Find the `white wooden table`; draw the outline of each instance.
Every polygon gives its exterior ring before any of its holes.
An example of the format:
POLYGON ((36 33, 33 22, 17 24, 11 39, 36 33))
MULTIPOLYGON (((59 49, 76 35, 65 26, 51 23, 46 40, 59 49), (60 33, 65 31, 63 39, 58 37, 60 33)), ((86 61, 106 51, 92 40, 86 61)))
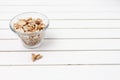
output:
POLYGON ((120 80, 120 0, 1 0, 0 3, 0 79, 7 80, 63 80, 120 80), (16 35, 10 30, 9 26, 9 22, 12 17, 20 13, 29 11, 34 11, 41 12, 45 14, 49 17, 50 21, 50 25, 45 37, 45 40, 41 47, 36 49, 27 49, 23 47, 20 41, 16 35), (40 60, 32 63, 31 56, 32 53, 39 53, 43 55, 43 58, 40 60))

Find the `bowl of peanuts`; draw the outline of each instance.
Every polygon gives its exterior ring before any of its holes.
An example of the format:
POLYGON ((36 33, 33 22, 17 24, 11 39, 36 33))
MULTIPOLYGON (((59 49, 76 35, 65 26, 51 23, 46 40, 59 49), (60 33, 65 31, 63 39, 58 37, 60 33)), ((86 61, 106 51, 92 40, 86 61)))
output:
POLYGON ((17 34, 20 38, 23 44, 26 48, 35 48, 39 47, 42 42, 44 38, 45 32, 49 25, 49 21, 47 17, 44 15, 38 12, 25 12, 23 13, 18 15, 11 19, 10 23, 9 24, 11 30, 17 34))

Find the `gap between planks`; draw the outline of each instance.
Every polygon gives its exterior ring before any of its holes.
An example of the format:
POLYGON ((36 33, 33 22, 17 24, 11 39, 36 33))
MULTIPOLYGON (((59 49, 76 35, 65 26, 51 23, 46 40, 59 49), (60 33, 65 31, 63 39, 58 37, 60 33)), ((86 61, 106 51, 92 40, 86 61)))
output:
MULTIPOLYGON (((47 28, 50 29, 120 29, 120 28, 94 28, 90 27, 92 28, 47 28)), ((0 30, 10 30, 10 28, 0 28, 0 30)))
POLYGON ((3 66, 3 67, 6 66, 49 66, 47 67, 52 66, 120 66, 120 64, 38 64, 40 65, 36 64, 38 65, 34 64, 29 65, 25 64, 20 64, 22 65, 18 64, 20 65, 0 65, 0 67, 3 66))
POLYGON ((90 50, 92 49, 88 50, 90 49, 86 50, 34 50, 30 49, 32 50, 0 50, 0 52, 66 52, 70 51, 74 52, 79 51, 86 51, 84 52, 89 51, 120 51, 120 49, 98 49, 90 50))
MULTIPOLYGON (((51 20, 120 20, 120 19, 48 19, 51 20)), ((1 20, 6 21, 10 21, 12 19, 0 19, 1 20)))
MULTIPOLYGON (((62 6, 66 7, 66 4, 59 4, 61 5, 55 4, 19 4, 21 5, 17 4, 6 4, 8 5, 4 4, 0 4, 1 8, 3 6, 31 6, 29 7, 33 6, 44 7, 42 6, 49 7, 58 7, 62 5, 62 6)), ((79 7, 81 5, 79 4, 74 4, 76 5, 72 4, 67 4, 67 6, 71 6, 75 7, 75 6, 79 7)))
MULTIPOLYGON (((68 40, 73 39, 71 40, 78 39, 120 39, 120 38, 43 38, 46 40, 66 40, 70 39, 68 40)), ((8 39, 4 38, 0 38, 0 40, 18 40, 18 38, 6 38, 8 39)))

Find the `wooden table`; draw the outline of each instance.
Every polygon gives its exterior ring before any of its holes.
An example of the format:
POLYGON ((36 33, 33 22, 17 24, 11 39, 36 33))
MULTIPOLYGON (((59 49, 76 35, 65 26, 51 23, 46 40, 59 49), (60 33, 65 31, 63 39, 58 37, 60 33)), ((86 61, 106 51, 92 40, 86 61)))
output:
POLYGON ((7 80, 62 80, 120 80, 120 0, 1 0, 0 3, 0 79, 7 80), (47 30, 44 42, 39 48, 35 49, 28 49, 24 48, 17 35, 12 32, 9 27, 9 22, 11 18, 20 13, 25 12, 32 12, 30 11, 40 12, 45 14, 49 17, 50 21, 50 25, 47 30), (36 62, 32 62, 31 57, 32 52, 33 53, 43 54, 43 58, 36 62))

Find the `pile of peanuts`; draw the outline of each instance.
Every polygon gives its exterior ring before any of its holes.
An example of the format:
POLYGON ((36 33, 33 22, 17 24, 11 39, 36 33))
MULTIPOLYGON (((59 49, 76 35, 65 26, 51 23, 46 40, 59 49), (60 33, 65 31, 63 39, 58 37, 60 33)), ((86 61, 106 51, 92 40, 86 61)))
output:
POLYGON ((43 20, 39 18, 35 19, 34 19, 30 17, 31 18, 25 19, 19 19, 19 21, 15 23, 14 22, 14 27, 16 31, 26 33, 33 32, 37 32, 43 29, 44 29, 45 25, 42 21, 43 20))
POLYGON ((40 43, 44 34, 44 33, 45 32, 40 30, 43 30, 45 28, 45 24, 43 23, 42 19, 38 18, 35 19, 34 17, 34 19, 30 17, 26 19, 19 19, 15 24, 14 22, 13 26, 16 31, 16 32, 25 33, 32 33, 41 31, 40 33, 39 34, 35 34, 23 35, 19 35, 22 40, 23 40, 24 44, 26 44, 28 46, 34 46, 40 43))

